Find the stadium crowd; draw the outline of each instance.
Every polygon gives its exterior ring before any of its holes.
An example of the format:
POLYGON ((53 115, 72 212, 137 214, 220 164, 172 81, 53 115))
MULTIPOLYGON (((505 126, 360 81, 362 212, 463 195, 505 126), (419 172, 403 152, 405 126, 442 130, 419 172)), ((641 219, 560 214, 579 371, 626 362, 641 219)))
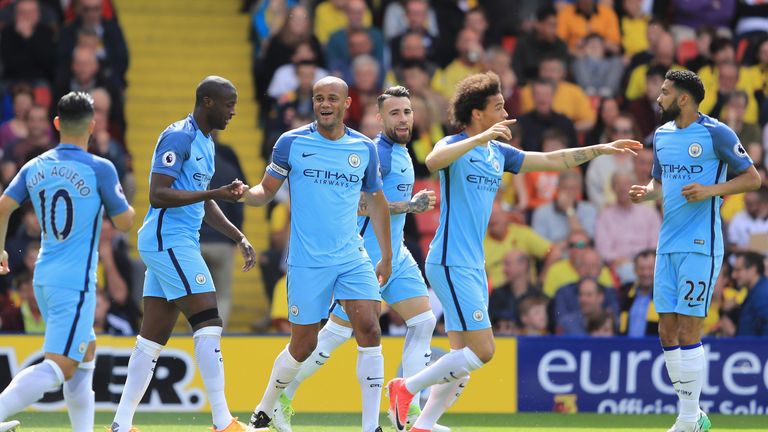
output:
MULTIPOLYGON (((456 83, 470 73, 493 70, 501 79, 508 116, 518 119, 510 144, 527 151, 550 151, 625 138, 638 139, 647 145, 636 157, 607 156, 564 173, 540 172, 506 177, 493 211, 485 243, 490 298, 489 313, 498 335, 625 335, 634 337, 657 334, 657 317, 652 300, 655 248, 662 216, 658 205, 632 205, 627 194, 630 185, 648 183, 653 162, 653 134, 659 122, 657 98, 667 69, 687 68, 698 73, 707 89, 701 109, 733 128, 765 179, 768 136, 768 5, 758 0, 559 0, 244 0, 242 9, 252 17, 253 75, 264 138, 260 153, 267 160, 280 133, 312 121, 312 84, 322 77, 335 74, 349 83, 352 103, 345 123, 372 138, 378 133, 375 100, 385 87, 400 84, 410 89, 415 118, 413 140, 408 146, 417 177, 415 190, 440 188, 423 161, 435 142, 454 131, 447 120, 447 105, 456 83)), ((124 94, 129 55, 111 0, 0 0, 0 89, 2 96, 0 135, 0 186, 4 187, 25 162, 56 144, 50 121, 53 102, 71 90, 88 91, 93 95, 97 121, 91 151, 113 161, 130 200, 133 189, 131 162, 125 142, 124 94)), ((768 251, 768 182, 759 191, 727 198, 722 208, 729 257, 724 262, 706 324, 706 335, 768 335, 768 285, 763 257, 768 251)), ((134 335, 139 325, 142 270, 129 256, 133 241, 105 224, 100 241, 99 292, 96 321, 99 331, 134 335)), ((40 333, 43 325, 31 287, 40 228, 29 204, 14 215, 8 239, 13 278, 0 278, 0 330, 40 333)), ((272 311, 272 331, 287 331, 285 260, 290 220, 289 192, 284 189, 269 210, 269 248, 259 260, 272 311)), ((405 242, 421 266, 438 223, 439 210, 406 217, 405 242)), ((224 242, 203 230, 203 249, 219 289, 229 293, 228 260, 213 261, 234 249, 215 247, 224 242)), ((217 148, 217 172, 242 172, 235 153, 217 148)), ((390 309, 381 318, 384 334, 404 335, 405 323, 390 309)), ((243 223, 240 204, 223 209, 232 220, 243 223)), ((440 306, 433 295, 433 308, 439 316, 440 306)))

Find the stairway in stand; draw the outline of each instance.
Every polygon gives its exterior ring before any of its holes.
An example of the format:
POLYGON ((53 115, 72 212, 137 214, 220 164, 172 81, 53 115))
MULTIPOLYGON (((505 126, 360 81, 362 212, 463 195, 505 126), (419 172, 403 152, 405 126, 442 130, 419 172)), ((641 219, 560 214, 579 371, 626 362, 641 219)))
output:
MULTIPOLYGON (((248 180, 252 184, 260 180, 264 171, 264 164, 259 155, 262 133, 255 125, 257 107, 254 100, 251 73, 251 46, 248 40, 249 15, 239 13, 240 0, 117 0, 116 5, 120 22, 126 37, 130 53, 129 84, 126 95, 127 143, 132 156, 137 185, 134 206, 137 212, 137 221, 130 243, 136 244, 135 234, 148 208, 148 179, 152 153, 158 136, 169 124, 186 116, 193 109, 195 86, 206 75, 220 75, 232 81, 238 89, 238 103, 235 117, 220 135, 220 141, 233 147, 238 155, 248 180)), ((269 312, 258 265, 247 274, 240 271, 243 261, 239 253, 233 265, 233 304, 227 332, 250 332, 252 323, 265 317, 269 312)), ((268 227, 263 209, 248 207, 245 214, 244 232, 258 252, 268 247, 268 227)), ((175 330, 189 331, 186 320, 180 318, 175 330)))

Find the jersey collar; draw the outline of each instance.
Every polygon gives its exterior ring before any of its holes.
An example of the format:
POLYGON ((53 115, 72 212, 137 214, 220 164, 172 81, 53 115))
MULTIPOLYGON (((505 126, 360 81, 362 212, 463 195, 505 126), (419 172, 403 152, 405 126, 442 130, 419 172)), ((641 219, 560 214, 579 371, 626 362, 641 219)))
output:
POLYGON ((72 144, 65 143, 61 143, 56 146, 57 149, 64 150, 77 150, 84 151, 82 148, 76 145, 72 144))
POLYGON ((383 143, 390 147, 394 147, 395 143, 388 138, 383 132, 379 132, 377 136, 378 139, 380 143, 383 143))

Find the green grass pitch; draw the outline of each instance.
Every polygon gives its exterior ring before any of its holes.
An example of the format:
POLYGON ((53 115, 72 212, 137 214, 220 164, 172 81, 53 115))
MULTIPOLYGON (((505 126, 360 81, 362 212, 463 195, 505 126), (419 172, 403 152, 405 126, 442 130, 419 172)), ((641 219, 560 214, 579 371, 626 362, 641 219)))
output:
MULTIPOLYGON (((616 415, 578 414, 572 415, 549 413, 535 414, 446 414, 439 422, 451 427, 453 432, 528 432, 597 431, 662 432, 667 430, 673 421, 673 416, 661 415, 616 415)), ((209 430, 210 416, 206 413, 138 413, 136 426, 143 432, 180 432, 209 430)), ((293 419, 294 432, 359 432, 359 413, 343 414, 298 413, 293 419)), ((69 423, 66 413, 24 413, 14 417, 22 421, 21 432, 69 432, 69 423)), ((712 432, 766 431, 768 424, 767 416, 734 416, 712 415, 712 432)), ((111 413, 96 413, 96 431, 103 431, 112 419, 111 413)), ((380 423, 385 431, 394 431, 383 415, 380 423)), ((250 414, 240 413, 240 419, 247 419, 250 414)))

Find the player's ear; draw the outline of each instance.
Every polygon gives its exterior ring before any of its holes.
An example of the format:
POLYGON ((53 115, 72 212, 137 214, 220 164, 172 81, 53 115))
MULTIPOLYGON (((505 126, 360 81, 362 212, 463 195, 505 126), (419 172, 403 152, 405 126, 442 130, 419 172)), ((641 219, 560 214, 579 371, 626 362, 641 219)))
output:
POLYGON ((345 109, 349 109, 351 105, 351 97, 348 96, 345 100, 345 109))
POLYGON ((96 122, 94 117, 92 119, 89 123, 88 127, 88 131, 89 135, 93 134, 93 132, 95 129, 96 122))
POLYGON ((53 122, 54 126, 57 131, 60 131, 60 120, 58 116, 56 116, 53 120, 53 122))

